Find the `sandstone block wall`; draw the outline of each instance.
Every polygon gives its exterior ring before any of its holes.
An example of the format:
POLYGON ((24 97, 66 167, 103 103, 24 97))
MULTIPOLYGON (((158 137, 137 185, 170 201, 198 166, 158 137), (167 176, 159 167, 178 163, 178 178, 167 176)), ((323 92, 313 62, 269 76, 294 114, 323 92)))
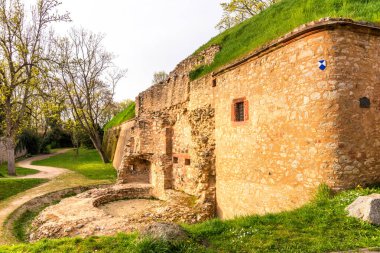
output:
POLYGON ((366 185, 380 181, 379 116, 379 91, 380 87, 379 70, 379 59, 380 39, 377 29, 340 24, 335 24, 309 32, 283 43, 216 77, 217 83, 215 93, 216 175, 217 200, 218 216, 225 218, 256 213, 275 212, 292 209, 306 203, 313 195, 319 184, 326 183, 335 189, 344 189, 358 185, 366 185), (240 125, 234 124, 228 116, 231 112, 231 104, 234 99, 245 97, 249 104, 249 120, 240 125), (359 100, 363 97, 369 97, 373 103, 370 109, 360 108, 359 100), (318 68, 318 60, 327 60, 327 68, 324 72, 318 68))
POLYGON ((345 29, 340 29, 333 32, 331 37, 334 45, 331 50, 335 56, 334 72, 332 76, 329 89, 334 96, 334 104, 332 109, 336 114, 335 128, 336 136, 334 151, 334 160, 332 164, 329 164, 329 172, 331 173, 330 184, 336 188, 344 189, 354 187, 358 185, 368 185, 380 182, 380 33, 379 29, 356 29, 349 27, 345 29), (362 108, 359 101, 366 98, 370 101, 369 108, 362 108))
POLYGON ((175 189, 195 196, 199 205, 211 213, 215 211, 219 217, 225 218, 256 213, 276 212, 296 208, 308 202, 320 184, 325 183, 336 189, 343 189, 380 182, 380 138, 379 134, 380 106, 380 39, 379 28, 368 24, 355 23, 347 20, 326 20, 305 25, 242 59, 215 72, 194 81, 189 81, 189 72, 200 64, 210 64, 219 48, 214 46, 198 55, 191 56, 179 64, 167 81, 155 85, 140 94, 136 99, 136 117, 133 127, 128 127, 122 144, 123 158, 118 170, 120 183, 138 181, 149 182, 155 195, 165 197, 165 189, 175 189), (245 122, 234 122, 234 101, 244 101, 245 122), (320 70, 318 63, 321 59, 327 61, 327 70, 320 70))

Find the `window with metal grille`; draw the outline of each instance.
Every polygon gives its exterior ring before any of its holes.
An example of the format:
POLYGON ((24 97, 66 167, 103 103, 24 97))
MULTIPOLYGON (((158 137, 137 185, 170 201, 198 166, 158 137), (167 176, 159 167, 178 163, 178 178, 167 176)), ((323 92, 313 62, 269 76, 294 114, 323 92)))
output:
POLYGON ((247 123, 249 119, 249 104, 246 98, 244 97, 236 99, 235 98, 232 102, 231 113, 231 119, 235 126, 236 125, 241 125, 247 123))
POLYGON ((244 118, 245 112, 244 114, 245 105, 244 107, 244 102, 238 102, 236 103, 235 104, 235 121, 240 122, 245 120, 244 118))

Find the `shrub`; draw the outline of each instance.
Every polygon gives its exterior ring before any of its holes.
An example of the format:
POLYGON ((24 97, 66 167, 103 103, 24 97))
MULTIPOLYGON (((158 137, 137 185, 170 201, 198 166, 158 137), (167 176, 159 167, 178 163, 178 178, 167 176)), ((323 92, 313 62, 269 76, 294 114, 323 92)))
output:
POLYGON ((41 145, 42 144, 42 140, 41 138, 36 131, 28 129, 25 129, 21 134, 18 139, 18 144, 16 148, 16 149, 19 148, 25 147, 26 148, 28 153, 34 155, 39 154, 41 145))
POLYGON ((48 146, 48 145, 53 149, 58 148, 73 147, 73 146, 70 133, 69 133, 61 128, 57 127, 55 127, 49 131, 43 140, 42 146, 41 149, 42 152, 46 150, 46 146, 48 146))

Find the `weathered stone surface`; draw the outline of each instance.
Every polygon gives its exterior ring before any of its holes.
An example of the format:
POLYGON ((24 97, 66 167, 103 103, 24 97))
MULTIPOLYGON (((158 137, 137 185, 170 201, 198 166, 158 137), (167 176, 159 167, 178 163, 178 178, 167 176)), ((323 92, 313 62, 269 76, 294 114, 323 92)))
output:
MULTIPOLYGON (((196 205, 194 198, 189 195, 175 191, 169 190, 166 193, 166 200, 155 199, 148 195, 151 187, 139 184, 128 185, 118 185, 101 189, 94 189, 80 194, 74 197, 63 199, 59 204, 48 207, 35 218, 29 232, 29 237, 30 241, 35 241, 44 238, 50 238, 73 237, 78 236, 85 237, 95 235, 113 235, 119 232, 130 232, 139 231, 159 221, 174 223, 187 223, 191 224, 204 221, 211 218, 209 211, 202 206, 196 205)), ((151 231, 155 230, 155 226, 153 226, 151 231)))
POLYGON ((184 229, 178 225, 174 223, 164 223, 161 222, 157 223, 151 224, 145 227, 140 231, 142 237, 143 236, 150 237, 156 239, 167 240, 165 241, 182 240, 183 240, 189 237, 188 236, 184 229))
POLYGON ((380 194, 373 194, 366 196, 362 196, 358 198, 350 205, 345 209, 349 212, 349 216, 361 219, 375 225, 380 225, 380 194))

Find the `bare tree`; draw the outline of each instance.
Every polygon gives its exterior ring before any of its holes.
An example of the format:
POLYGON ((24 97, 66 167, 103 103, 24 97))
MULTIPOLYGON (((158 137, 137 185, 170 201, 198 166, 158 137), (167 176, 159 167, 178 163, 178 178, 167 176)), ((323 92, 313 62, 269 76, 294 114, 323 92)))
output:
POLYGON ((57 14, 56 10, 60 3, 55 0, 38 0, 35 6, 31 6, 30 13, 26 11, 20 0, 0 0, 0 103, 2 106, 4 120, 2 125, 3 131, 5 137, 8 160, 8 175, 16 175, 15 166, 15 157, 16 137, 21 129, 27 114, 28 105, 32 98, 37 93, 40 83, 40 77, 45 70, 41 66, 44 59, 44 52, 47 35, 47 31, 49 24, 59 21, 69 21, 69 14, 61 15, 57 14))
POLYGON ((164 71, 158 71, 153 74, 153 77, 152 84, 156 84, 164 81, 168 79, 169 75, 164 71))
POLYGON ((89 136, 91 140, 104 162, 109 162, 102 149, 101 126, 106 122, 101 122, 109 106, 113 101, 114 90, 116 85, 120 80, 125 75, 126 71, 117 69, 113 63, 114 56, 105 50, 102 44, 104 36, 87 31, 83 29, 72 29, 67 37, 61 38, 56 40, 55 71, 55 82, 62 87, 67 99, 71 114, 89 136))
POLYGON ((223 31, 228 29, 242 22, 247 19, 252 17, 256 15, 267 8, 271 5, 279 1, 280 0, 232 0, 229 2, 222 2, 221 5, 224 11, 222 18, 216 26, 217 30, 223 31))

